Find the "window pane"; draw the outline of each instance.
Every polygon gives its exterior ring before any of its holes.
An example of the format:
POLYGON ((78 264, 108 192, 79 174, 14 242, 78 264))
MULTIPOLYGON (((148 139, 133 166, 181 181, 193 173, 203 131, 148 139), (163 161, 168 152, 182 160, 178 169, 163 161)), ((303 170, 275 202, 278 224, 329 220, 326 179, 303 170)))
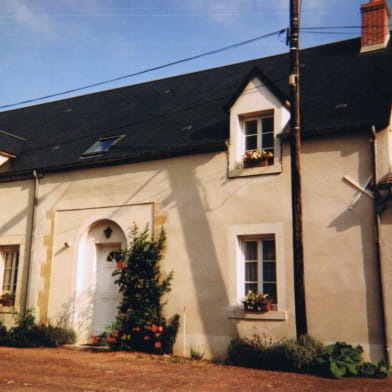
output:
POLYGON ((246 151, 255 150, 257 149, 257 136, 247 136, 245 140, 245 145, 246 143, 245 149, 246 151))
POLYGON ((263 281, 266 282, 275 282, 276 280, 276 267, 274 262, 264 262, 263 265, 263 281))
POLYGON ((116 262, 120 260, 121 256, 120 252, 118 251, 111 251, 107 256, 106 261, 113 262, 111 261, 116 261, 116 262))
POLYGON ((246 241, 245 244, 245 260, 249 260, 247 261, 254 260, 258 260, 258 242, 256 241, 246 241))
POLYGON ((16 249, 15 251, 5 250, 3 252, 4 268, 3 275, 2 290, 4 294, 4 292, 15 293, 16 289, 17 276, 18 268, 18 252, 16 249))
POLYGON ((262 145, 263 149, 272 149, 274 144, 273 135, 273 133, 264 133, 263 131, 262 136, 262 145))
POLYGON ((262 131, 263 133, 267 133, 268 132, 273 133, 273 117, 267 117, 262 119, 262 131))
POLYGON ((4 270, 3 288, 3 291, 10 291, 11 269, 8 269, 4 270))
POLYGON ((9 269, 12 268, 12 258, 13 254, 8 252, 5 252, 4 255, 5 260, 4 261, 4 267, 5 269, 9 269))
POLYGON ((263 293, 267 293, 269 296, 271 300, 272 298, 273 303, 277 303, 277 299, 276 284, 274 283, 263 284, 263 293))
POLYGON ((250 135, 257 135, 257 120, 254 120, 250 121, 246 121, 245 124, 245 133, 247 136, 250 135))
POLYGON ((248 292, 251 291, 256 294, 257 292, 258 294, 258 287, 257 283, 246 283, 245 286, 245 291, 244 295, 247 295, 248 292))
POLYGON ((273 240, 264 240, 263 243, 263 260, 275 260, 275 241, 273 240))
POLYGON ((250 281, 257 282, 258 280, 258 264, 257 262, 253 262, 249 263, 249 262, 245 264, 245 279, 246 281, 250 281))

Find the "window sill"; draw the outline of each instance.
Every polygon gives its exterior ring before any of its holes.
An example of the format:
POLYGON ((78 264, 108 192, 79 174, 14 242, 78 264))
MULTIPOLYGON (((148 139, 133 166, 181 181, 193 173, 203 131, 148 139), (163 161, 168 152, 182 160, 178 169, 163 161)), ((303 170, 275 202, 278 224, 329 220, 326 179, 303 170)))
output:
POLYGON ((239 307, 232 307, 228 312, 228 318, 231 319, 254 320, 277 321, 283 321, 287 320, 287 311, 274 311, 274 310, 266 312, 254 312, 246 311, 239 307))
POLYGON ((17 313, 17 311, 14 306, 2 306, 4 307, 0 307, 0 314, 12 314, 17 313))
POLYGON ((280 174, 282 171, 282 165, 280 164, 276 164, 267 166, 257 167, 258 166, 253 167, 249 167, 245 168, 242 163, 239 163, 237 168, 231 169, 229 169, 228 174, 228 178, 240 177, 260 175, 275 174, 280 174))

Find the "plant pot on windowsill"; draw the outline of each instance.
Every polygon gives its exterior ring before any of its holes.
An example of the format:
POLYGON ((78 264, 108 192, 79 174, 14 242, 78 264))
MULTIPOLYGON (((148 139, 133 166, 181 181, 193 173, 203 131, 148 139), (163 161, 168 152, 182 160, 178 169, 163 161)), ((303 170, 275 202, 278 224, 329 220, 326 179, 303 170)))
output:
POLYGON ((244 303, 244 310, 248 312, 260 312, 262 313, 267 312, 272 310, 272 301, 270 300, 265 300, 265 302, 260 304, 255 305, 251 305, 244 303))
POLYGON ((244 307, 244 310, 248 312, 267 312, 272 310, 272 300, 267 298, 270 296, 267 294, 255 294, 251 291, 249 291, 245 298, 242 302, 244 307))
POLYGON ((0 296, 0 303, 1 305, 6 307, 10 307, 14 306, 15 298, 14 294, 6 292, 0 296))
POLYGON ((263 150, 255 150, 253 151, 247 151, 243 156, 243 164, 244 168, 257 167, 263 167, 268 166, 273 164, 273 156, 272 152, 267 151, 263 150))
POLYGON ((244 168, 261 167, 269 166, 270 164, 269 160, 267 159, 263 159, 259 160, 244 160, 244 168))

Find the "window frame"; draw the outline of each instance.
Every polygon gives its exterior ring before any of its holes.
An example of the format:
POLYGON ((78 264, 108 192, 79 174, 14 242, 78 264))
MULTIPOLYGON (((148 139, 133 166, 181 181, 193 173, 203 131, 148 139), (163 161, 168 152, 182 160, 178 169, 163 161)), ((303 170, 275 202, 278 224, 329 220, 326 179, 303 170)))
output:
POLYGON ((228 225, 227 230, 228 283, 229 305, 227 308, 227 317, 230 319, 245 320, 283 322, 289 319, 290 309, 292 312, 292 295, 293 291, 291 275, 292 273, 292 264, 291 257, 285 250, 290 249, 291 243, 287 233, 288 228, 286 222, 266 222, 228 225), (241 246, 241 238, 245 238, 265 236, 271 236, 272 234, 275 238, 276 274, 278 283, 277 288, 277 292, 278 302, 276 310, 263 313, 253 312, 246 312, 243 305, 244 269, 241 246))
POLYGON ((0 245, 0 279, 1 289, 0 296, 3 301, 3 296, 7 293, 12 296, 12 300, 10 304, 6 304, 2 306, 14 306, 18 285, 18 276, 20 265, 20 249, 19 245, 0 245), (10 255, 11 259, 11 265, 7 268, 7 259, 10 255), (6 269, 11 271, 8 275, 6 272, 6 269), (7 282, 4 280, 7 279, 7 282))
POLYGON ((243 156, 246 152, 250 152, 259 150, 263 150, 267 152, 271 152, 274 157, 275 153, 275 127, 274 110, 268 111, 262 114, 250 116, 242 116, 243 141, 243 156), (256 121, 256 133, 252 134, 247 134, 247 124, 256 121), (247 138, 256 136, 256 148, 247 148, 247 138), (272 146, 265 147, 263 144, 264 135, 272 135, 272 146), (263 131, 263 127, 264 129, 263 120, 270 119, 272 120, 272 130, 263 131))
POLYGON ((110 150, 111 146, 112 147, 125 137, 125 135, 115 135, 117 136, 102 137, 100 138, 95 142, 84 152, 82 156, 84 157, 93 156, 99 155, 105 153, 110 150), (105 147, 104 148, 103 144, 103 143, 107 141, 112 141, 110 144, 105 147), (102 149, 100 146, 102 145, 102 149))
POLYGON ((265 235, 241 236, 238 237, 241 254, 241 261, 243 265, 241 269, 243 270, 242 299, 246 296, 249 290, 247 287, 251 284, 257 284, 257 289, 255 294, 270 294, 271 298, 273 301, 272 306, 272 310, 277 310, 278 304, 278 285, 277 264, 276 241, 275 234, 265 235), (256 242, 257 246, 257 252, 256 259, 247 259, 246 254, 246 243, 256 242), (273 264, 274 269, 273 274, 276 280, 267 280, 264 275, 264 263, 273 264), (257 276, 257 280, 253 280, 247 279, 247 265, 252 264, 256 264, 257 276), (265 242, 273 240, 273 252, 274 254, 272 259, 266 259, 264 255, 265 251, 265 242), (267 285, 273 285, 275 294, 268 293, 268 290, 264 287, 267 285))

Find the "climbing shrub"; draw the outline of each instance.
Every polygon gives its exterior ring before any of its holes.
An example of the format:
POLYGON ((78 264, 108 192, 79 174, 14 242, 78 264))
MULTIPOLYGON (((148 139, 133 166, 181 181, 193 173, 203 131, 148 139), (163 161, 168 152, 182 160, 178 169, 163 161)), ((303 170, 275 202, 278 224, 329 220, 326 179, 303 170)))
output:
POLYGON ((163 315, 162 311, 164 304, 162 300, 163 295, 170 291, 173 272, 163 278, 160 269, 160 262, 162 258, 166 240, 166 233, 162 228, 157 239, 150 236, 148 225, 141 233, 135 224, 131 233, 129 247, 120 251, 116 268, 113 274, 116 278, 115 282, 118 286, 122 297, 117 318, 107 339, 111 348, 117 350, 123 350, 140 351, 150 353, 172 353, 173 346, 179 327, 179 315, 174 315, 168 322, 163 315))

